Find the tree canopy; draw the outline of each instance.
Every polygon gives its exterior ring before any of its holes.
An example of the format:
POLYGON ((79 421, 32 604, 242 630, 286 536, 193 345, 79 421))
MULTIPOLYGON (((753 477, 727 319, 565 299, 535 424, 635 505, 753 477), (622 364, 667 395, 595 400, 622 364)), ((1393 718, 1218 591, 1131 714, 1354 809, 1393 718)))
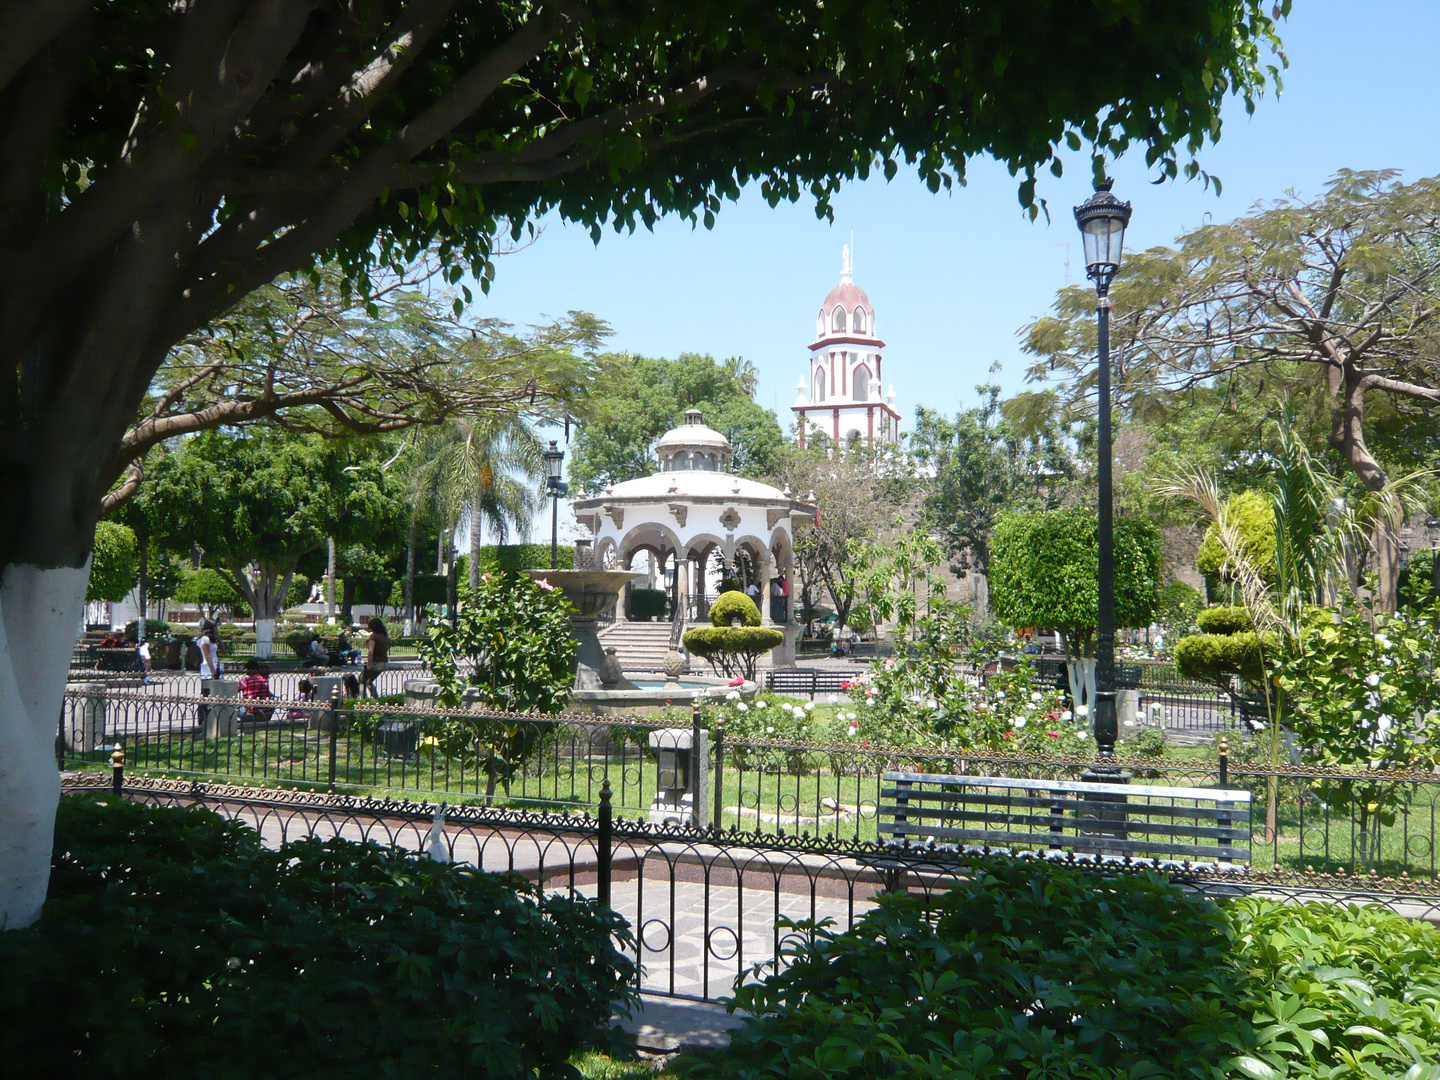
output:
POLYGON ((97 526, 93 559, 86 597, 87 601, 121 601, 134 586, 138 555, 137 537, 133 529, 126 525, 114 522, 102 522, 97 526))
POLYGON ((583 4, 407 0, 359 4, 298 0, 218 6, 64 0, 7 8, 0 20, 6 178, 0 232, 3 247, 0 486, 0 565, 80 566, 89 550, 100 500, 121 474, 114 452, 171 346, 206 327, 253 289, 328 257, 362 290, 377 267, 402 265, 432 247, 455 284, 469 271, 487 287, 493 238, 505 229, 517 236, 548 210, 592 229, 647 227, 666 212, 705 222, 752 180, 772 203, 812 195, 822 215, 842 181, 911 164, 934 191, 956 182, 972 156, 989 153, 1018 173, 1021 202, 1034 205, 1037 169, 1059 170, 1059 149, 1090 146, 1096 160, 1138 144, 1166 175, 1199 174, 1194 155, 1220 132, 1222 101, 1239 94, 1248 109, 1278 73, 1274 17, 1264 0, 1137 0, 1119 9, 1107 0, 1058 5, 1040 0, 993 0, 964 8, 908 2, 891 11, 861 2, 583 4))
POLYGON ((987 384, 975 387, 980 403, 958 413, 953 421, 922 406, 917 409, 915 430, 910 443, 915 460, 933 472, 933 481, 926 485, 923 507, 926 522, 940 530, 957 572, 985 572, 989 563, 991 530, 998 514, 1027 509, 1052 509, 1058 506, 1075 470, 1064 427, 1053 410, 1054 394, 1022 395, 1001 403, 999 386, 987 384))
POLYGON ((685 410, 699 408, 706 424, 730 438, 735 454, 733 471, 756 477, 776 469, 784 437, 775 415, 754 402, 745 386, 743 364, 718 363, 708 355, 685 353, 673 361, 617 353, 600 358, 584 411, 587 417, 572 445, 569 473, 573 483, 598 487, 648 475, 656 469, 652 445, 666 430, 683 423, 685 410))
MULTIPOLYGON (((1394 171, 1343 171, 1316 198, 1287 197, 1228 222, 1205 225, 1182 236, 1175 248, 1159 247, 1126 258, 1113 287, 1112 356, 1121 401, 1154 394, 1177 396, 1197 387, 1220 388, 1229 399, 1244 385, 1278 408, 1282 400, 1298 397, 1337 455, 1371 494, 1382 492, 1393 479, 1371 446, 1368 419, 1378 409, 1394 428, 1397 414, 1421 421, 1409 430, 1424 459, 1440 460, 1433 409, 1440 404, 1440 177, 1401 183, 1394 171), (1234 378, 1245 371, 1246 385, 1234 378)), ((1059 294, 1055 315, 1037 321, 1027 331, 1026 348, 1040 358, 1030 374, 1045 379, 1058 369, 1078 395, 1088 395, 1094 378, 1094 324, 1092 291, 1075 287, 1059 294)), ((1383 529, 1374 535, 1382 603, 1393 609, 1399 551, 1394 533, 1383 529)))
POLYGON ((401 511, 376 461, 344 443, 313 436, 253 433, 237 437, 218 432, 207 432, 190 439, 156 465, 146 504, 158 537, 170 548, 188 551, 198 545, 206 561, 254 611, 257 619, 273 619, 279 612, 292 575, 303 555, 323 547, 330 536, 343 544, 371 539, 382 527, 400 519, 401 511))

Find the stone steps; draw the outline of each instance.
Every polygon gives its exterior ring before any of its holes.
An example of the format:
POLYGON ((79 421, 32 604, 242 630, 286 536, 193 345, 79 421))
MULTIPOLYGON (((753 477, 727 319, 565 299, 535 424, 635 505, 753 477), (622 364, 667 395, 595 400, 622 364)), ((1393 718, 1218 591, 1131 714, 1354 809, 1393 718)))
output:
POLYGON ((634 622, 618 621, 598 634, 602 648, 615 648, 623 671, 630 672, 660 672, 663 668, 663 662, 669 648, 672 625, 667 622, 634 622))

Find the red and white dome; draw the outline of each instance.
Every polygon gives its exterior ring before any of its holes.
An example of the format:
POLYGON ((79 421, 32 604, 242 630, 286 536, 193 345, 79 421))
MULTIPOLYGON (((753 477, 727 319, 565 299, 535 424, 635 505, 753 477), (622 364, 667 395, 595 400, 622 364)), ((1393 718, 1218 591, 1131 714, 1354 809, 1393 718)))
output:
POLYGON ((826 296, 817 317, 817 339, 835 335, 875 337, 875 312, 865 291, 853 283, 849 249, 847 245, 842 254, 842 270, 840 283, 826 296))

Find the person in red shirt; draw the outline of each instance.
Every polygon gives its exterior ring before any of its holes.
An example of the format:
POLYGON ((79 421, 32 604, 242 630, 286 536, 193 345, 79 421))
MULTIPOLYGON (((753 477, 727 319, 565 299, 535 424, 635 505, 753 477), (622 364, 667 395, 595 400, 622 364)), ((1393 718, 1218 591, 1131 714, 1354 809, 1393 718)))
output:
MULTIPOLYGON (((249 699, 267 699, 272 696, 265 671, 258 660, 252 659, 246 662, 246 674, 240 679, 239 687, 242 698, 249 699)), ((245 708, 241 714, 258 721, 268 721, 274 709, 265 709, 245 708)))

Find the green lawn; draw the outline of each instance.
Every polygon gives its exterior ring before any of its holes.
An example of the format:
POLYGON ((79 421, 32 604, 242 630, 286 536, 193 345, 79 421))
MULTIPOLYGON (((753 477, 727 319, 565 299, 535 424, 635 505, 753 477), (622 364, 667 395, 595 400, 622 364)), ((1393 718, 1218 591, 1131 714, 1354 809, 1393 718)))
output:
MULTIPOLYGON (((1335 793, 1315 792, 1302 781, 1284 780, 1277 785, 1277 838, 1265 841, 1267 786, 1264 778, 1246 774, 1242 765, 1232 760, 1229 785, 1249 787, 1254 795, 1252 861, 1257 868, 1352 872, 1373 868, 1381 874, 1435 877, 1440 785, 1390 784, 1383 788, 1377 858, 1365 846, 1376 842, 1373 812, 1364 814, 1372 828, 1362 831, 1359 810, 1326 808, 1322 797, 1335 804, 1335 793)), ((876 840, 874 809, 879 789, 877 760, 869 756, 747 748, 729 739, 720 802, 722 828, 771 833, 830 835, 842 840, 876 840)), ((190 776, 246 782, 270 787, 324 789, 329 783, 330 733, 278 725, 211 742, 194 736, 132 741, 126 751, 129 772, 190 776)), ((657 768, 649 753, 631 743, 611 752, 586 752, 577 744, 551 742, 508 786, 498 785, 492 805, 510 808, 596 810, 603 781, 608 778, 617 817, 645 817, 656 792, 657 768)), ((487 778, 475 765, 422 748, 418 755, 390 757, 352 734, 336 736, 335 790, 344 794, 465 804, 485 803, 487 778)), ((1171 746, 1156 768, 1130 762, 1136 783, 1217 785, 1213 749, 1171 746)), ((898 759, 883 767, 948 772, 954 758, 898 759)), ((109 752, 72 756, 66 764, 89 770, 108 769, 109 752)), ((1042 769, 1048 775, 1078 778, 1079 766, 1057 764, 1042 769)), ((713 790, 704 809, 713 814, 713 790)))

